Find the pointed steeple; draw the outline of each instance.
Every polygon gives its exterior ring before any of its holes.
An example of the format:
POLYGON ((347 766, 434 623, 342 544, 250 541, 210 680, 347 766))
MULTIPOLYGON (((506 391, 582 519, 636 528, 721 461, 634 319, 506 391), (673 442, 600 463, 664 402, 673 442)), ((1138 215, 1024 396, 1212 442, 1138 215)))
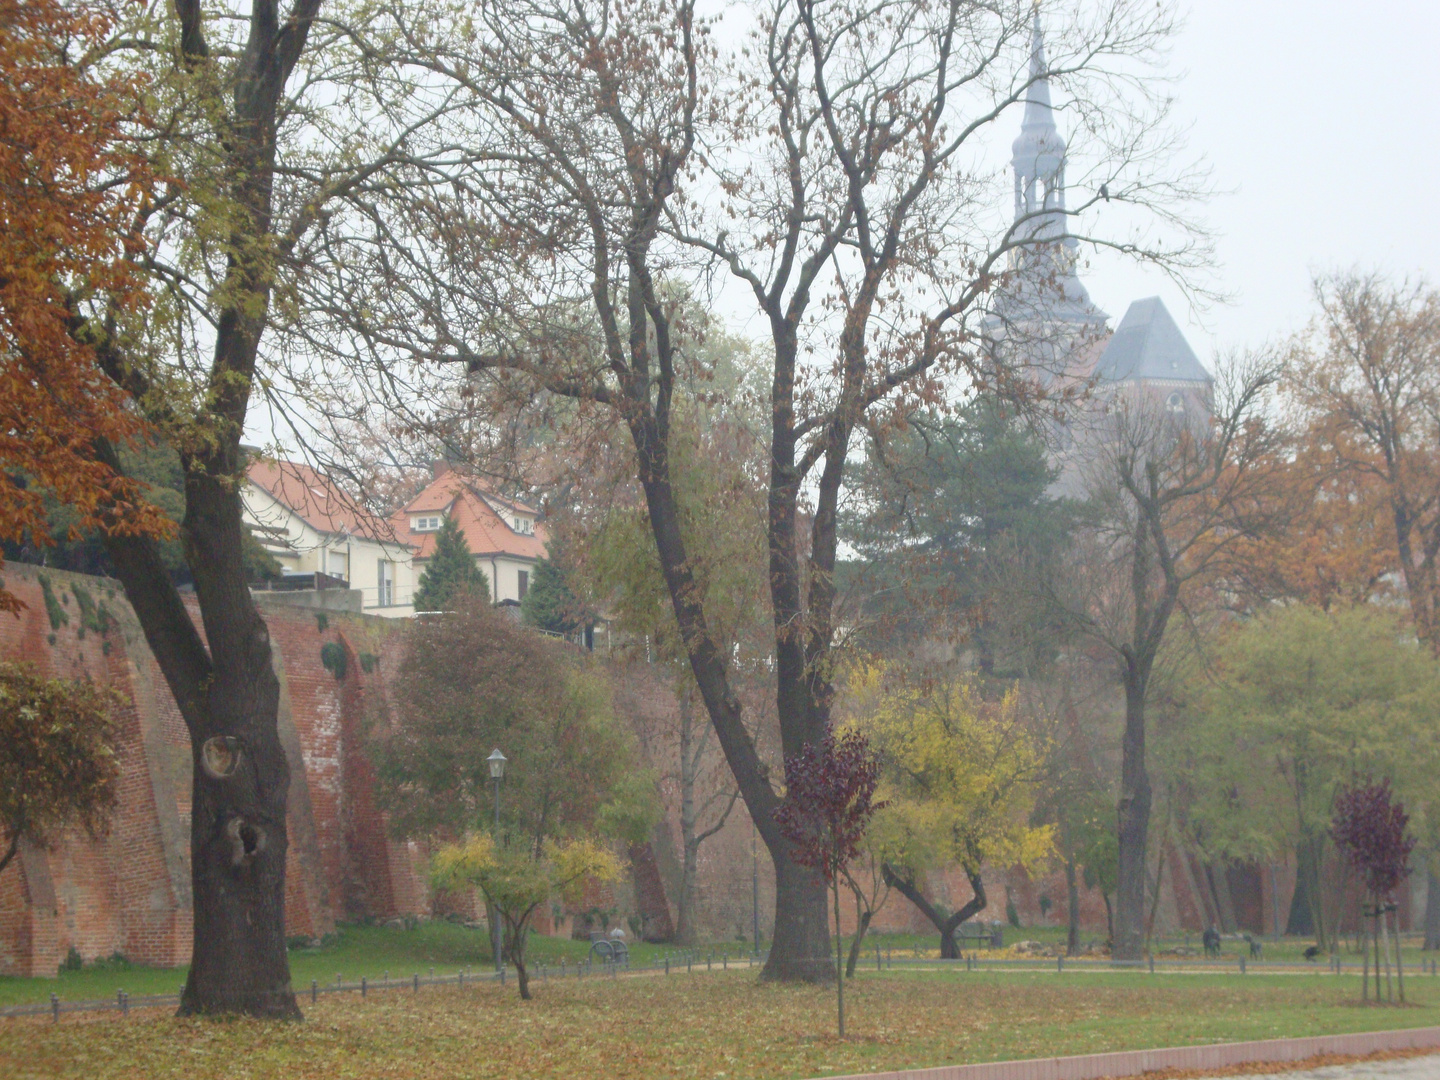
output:
POLYGON ((1027 215, 1042 214, 1026 230, 1031 236, 1059 239, 1064 233, 1064 162, 1066 146, 1056 127, 1052 105, 1039 8, 1036 4, 1032 26, 1029 74, 1021 132, 1012 145, 1012 164, 1015 182, 1015 215, 1017 220, 1027 215), (1055 210, 1061 213, 1047 214, 1046 210, 1055 210))
POLYGON ((1065 365, 1058 360, 1072 346, 1074 335, 1091 336, 1106 324, 1107 315, 1094 305, 1077 273, 1078 243, 1067 231, 1064 173, 1066 145, 1056 126, 1038 4, 1031 28, 1029 75, 1021 132, 1012 145, 1016 232, 1020 244, 1010 252, 1011 277, 996 299, 988 330, 997 338, 1007 337, 1025 353, 1035 353, 1026 360, 1042 370, 1057 370, 1065 365))

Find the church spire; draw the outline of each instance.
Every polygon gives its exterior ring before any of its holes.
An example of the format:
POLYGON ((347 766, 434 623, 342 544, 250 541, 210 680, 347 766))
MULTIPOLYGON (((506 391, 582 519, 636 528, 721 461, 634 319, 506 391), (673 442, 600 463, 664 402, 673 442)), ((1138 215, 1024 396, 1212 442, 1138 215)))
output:
POLYGON ((1029 75, 1021 132, 1012 145, 1012 166, 1014 173, 1016 219, 1038 214, 1027 226, 1026 233, 1035 238, 1059 238, 1064 235, 1064 160, 1066 145, 1055 125, 1038 3, 1034 10, 1031 40, 1029 75))

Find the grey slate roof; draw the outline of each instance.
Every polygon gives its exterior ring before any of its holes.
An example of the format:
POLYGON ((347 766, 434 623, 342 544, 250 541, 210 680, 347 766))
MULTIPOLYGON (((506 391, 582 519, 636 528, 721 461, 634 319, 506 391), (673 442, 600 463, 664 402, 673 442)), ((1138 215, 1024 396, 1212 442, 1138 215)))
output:
POLYGON ((1198 359, 1160 298, 1156 296, 1136 301, 1131 304, 1093 370, 1095 375, 1101 382, 1120 382, 1134 379, 1179 381, 1211 383, 1212 377, 1198 359))

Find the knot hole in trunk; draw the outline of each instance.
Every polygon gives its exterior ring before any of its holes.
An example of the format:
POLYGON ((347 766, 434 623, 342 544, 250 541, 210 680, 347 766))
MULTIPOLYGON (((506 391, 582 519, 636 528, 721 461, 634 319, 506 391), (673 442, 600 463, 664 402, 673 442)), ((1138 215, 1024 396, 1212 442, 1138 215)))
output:
POLYGON ((225 831, 230 842, 232 851, 231 860, 233 866, 242 867, 251 863, 264 851, 266 843, 266 833, 260 826, 236 815, 228 822, 225 831))

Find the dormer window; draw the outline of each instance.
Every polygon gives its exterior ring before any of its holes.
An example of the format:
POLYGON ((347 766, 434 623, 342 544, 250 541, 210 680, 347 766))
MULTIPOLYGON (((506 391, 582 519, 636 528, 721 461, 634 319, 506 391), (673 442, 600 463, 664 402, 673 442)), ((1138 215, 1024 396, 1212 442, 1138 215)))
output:
POLYGON ((418 532, 423 532, 438 531, 441 527, 443 519, 443 515, 431 515, 427 516, 422 516, 412 519, 412 530, 418 532))
POLYGON ((532 535, 534 530, 533 520, 523 517, 516 517, 513 520, 513 527, 516 532, 522 535, 532 535))

